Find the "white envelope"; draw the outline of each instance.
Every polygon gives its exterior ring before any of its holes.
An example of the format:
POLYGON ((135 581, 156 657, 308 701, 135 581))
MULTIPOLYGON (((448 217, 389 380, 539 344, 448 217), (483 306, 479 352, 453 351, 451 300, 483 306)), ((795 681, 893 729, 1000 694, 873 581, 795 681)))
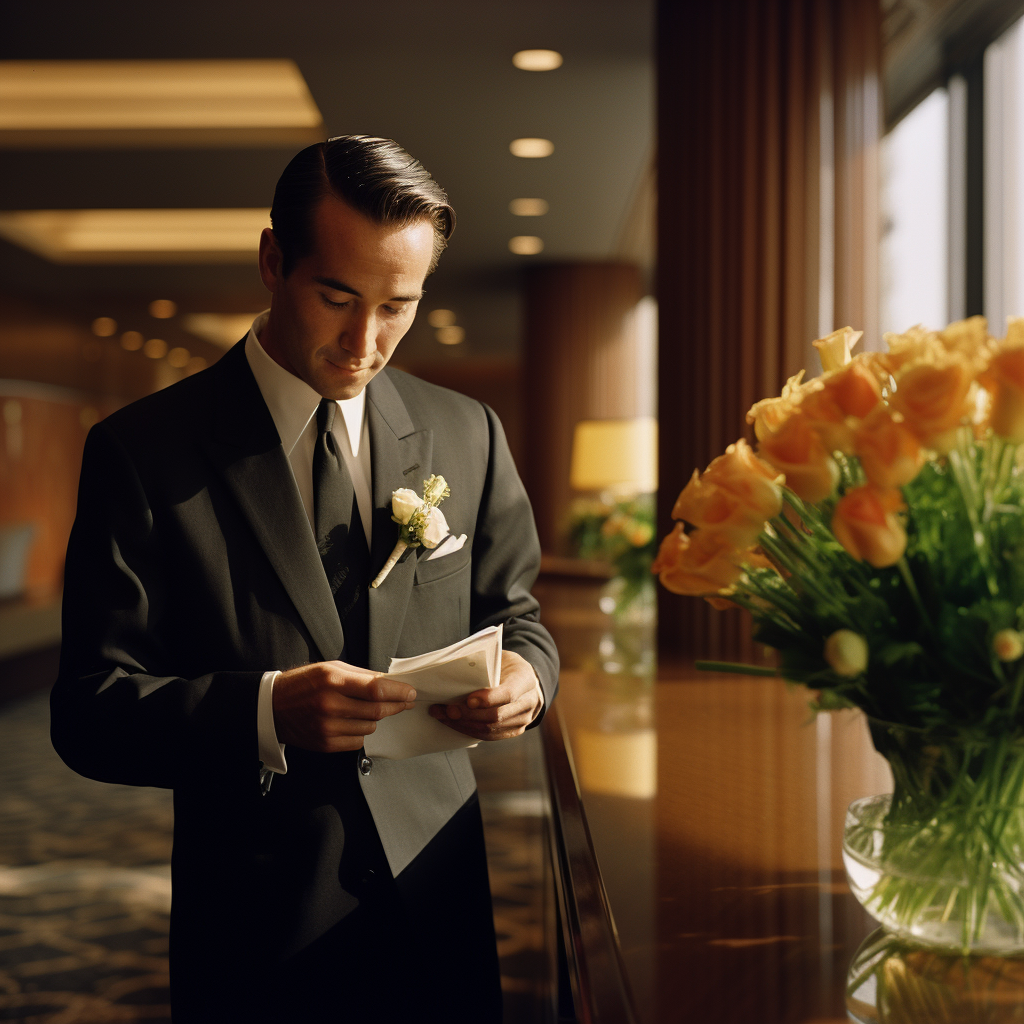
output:
POLYGON ((453 534, 449 534, 431 553, 426 560, 430 560, 451 554, 461 549, 464 545, 468 536, 464 533, 457 538, 453 534))

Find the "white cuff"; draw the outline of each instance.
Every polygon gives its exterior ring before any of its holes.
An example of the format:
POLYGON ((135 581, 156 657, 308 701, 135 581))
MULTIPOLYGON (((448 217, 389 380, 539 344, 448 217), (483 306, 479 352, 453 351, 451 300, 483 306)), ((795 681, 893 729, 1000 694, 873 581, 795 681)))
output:
POLYGON ((280 671, 265 672, 261 679, 258 700, 257 720, 259 757, 266 769, 279 774, 287 774, 287 765, 284 755, 284 745, 278 742, 274 720, 272 696, 273 685, 280 671))

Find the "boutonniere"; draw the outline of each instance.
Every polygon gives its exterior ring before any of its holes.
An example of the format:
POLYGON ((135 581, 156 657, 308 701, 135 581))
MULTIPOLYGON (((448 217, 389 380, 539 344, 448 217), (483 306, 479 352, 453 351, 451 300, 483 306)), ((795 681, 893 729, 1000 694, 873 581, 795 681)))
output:
POLYGON ((407 548, 423 545, 429 549, 436 548, 449 534, 449 527, 443 514, 437 506, 451 493, 443 476, 432 475, 429 479, 424 481, 422 498, 409 488, 401 488, 392 492, 392 520, 400 525, 399 538, 391 554, 380 572, 370 585, 376 589, 384 580, 407 548))

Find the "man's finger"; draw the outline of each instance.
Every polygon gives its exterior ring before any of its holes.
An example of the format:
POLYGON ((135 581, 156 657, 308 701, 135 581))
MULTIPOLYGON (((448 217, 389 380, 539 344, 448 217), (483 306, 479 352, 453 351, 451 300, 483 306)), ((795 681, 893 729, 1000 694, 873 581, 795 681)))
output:
POLYGON ((343 694, 356 700, 375 702, 394 702, 405 703, 416 700, 416 691, 406 683, 389 679, 379 675, 374 675, 358 678, 347 673, 336 682, 336 688, 343 694))
POLYGON ((378 721, 414 707, 415 703, 411 701, 373 701, 348 698, 343 698, 340 703, 330 708, 329 714, 336 720, 378 721))

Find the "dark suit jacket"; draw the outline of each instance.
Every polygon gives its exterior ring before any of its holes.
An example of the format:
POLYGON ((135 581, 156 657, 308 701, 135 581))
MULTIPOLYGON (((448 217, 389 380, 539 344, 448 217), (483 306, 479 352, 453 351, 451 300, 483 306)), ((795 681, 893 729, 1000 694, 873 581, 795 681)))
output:
MULTIPOLYGON (((289 750, 289 769, 263 798, 258 788, 257 699, 261 673, 339 657, 345 638, 282 444, 239 343, 212 368, 121 410, 90 430, 83 461, 78 510, 67 554, 61 668, 51 699, 53 744, 70 768, 101 781, 174 788, 176 817, 173 868, 172 955, 198 965, 229 950, 240 965, 292 954, 325 934, 346 912, 352 895, 337 884, 345 850, 345 815, 331 804, 332 773, 339 770, 337 756, 289 750), (282 831, 290 837, 287 857, 278 841, 282 831)), ((452 489, 443 509, 453 532, 469 535, 462 551, 428 562, 424 548, 408 550, 381 587, 369 593, 369 668, 386 671, 390 659, 443 647, 487 625, 504 622, 504 648, 518 652, 535 667, 548 704, 556 692, 557 654, 530 592, 540 560, 532 513, 496 417, 485 405, 387 368, 367 386, 373 478, 372 572, 382 567, 398 534, 389 509, 393 489, 419 486, 432 473, 443 474, 452 489)), ((398 876, 476 791, 467 753, 463 750, 397 761, 380 761, 359 780, 393 873, 398 876)))

